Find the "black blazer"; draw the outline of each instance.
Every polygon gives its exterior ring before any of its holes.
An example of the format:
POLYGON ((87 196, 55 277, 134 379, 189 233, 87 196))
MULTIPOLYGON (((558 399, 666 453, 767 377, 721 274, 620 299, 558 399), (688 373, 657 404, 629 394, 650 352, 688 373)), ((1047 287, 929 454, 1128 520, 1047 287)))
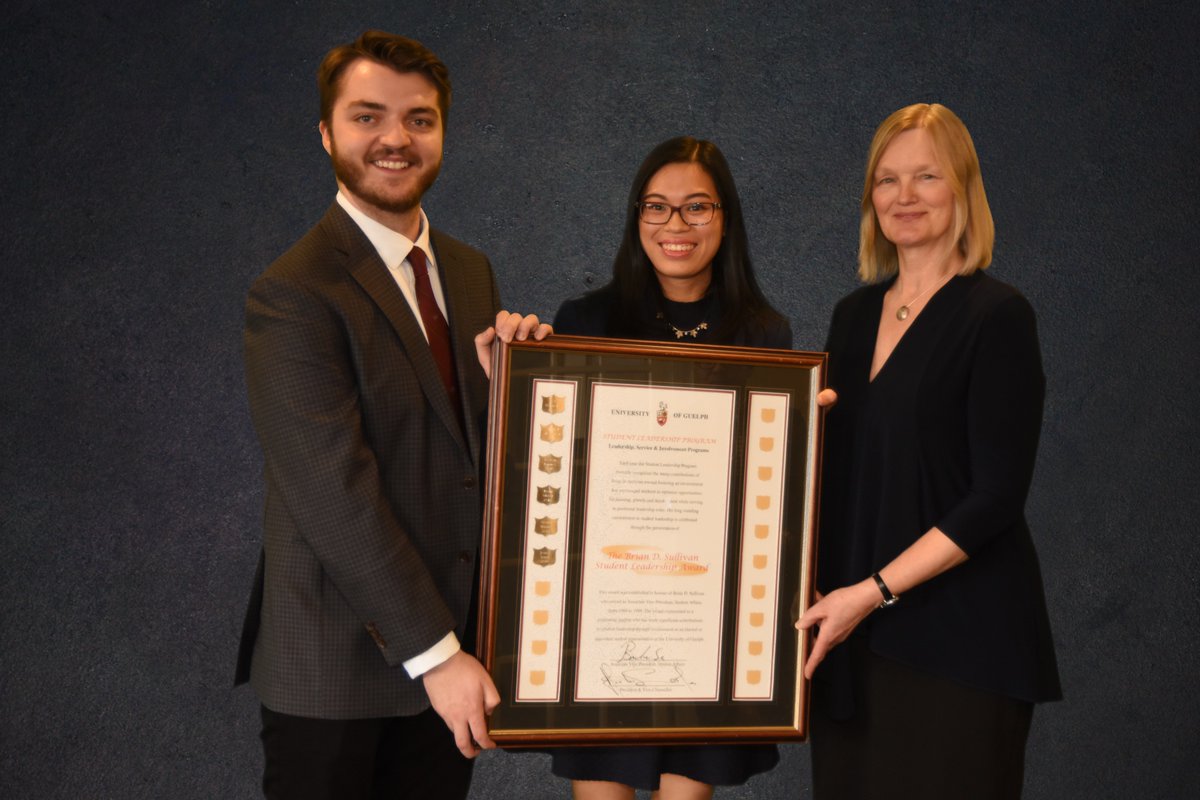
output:
POLYGON ((465 426, 460 425, 413 312, 369 240, 336 203, 321 221, 259 277, 250 290, 246 312, 245 363, 251 415, 263 449, 265 481, 264 549, 244 627, 237 681, 250 680, 265 706, 287 714, 322 718, 353 718, 414 714, 429 706, 423 687, 404 672, 401 663, 429 648, 451 630, 466 634, 481 532, 482 449, 488 384, 474 352, 473 335, 492 324, 500 301, 490 265, 483 254, 435 230, 430 238, 442 279, 465 426))

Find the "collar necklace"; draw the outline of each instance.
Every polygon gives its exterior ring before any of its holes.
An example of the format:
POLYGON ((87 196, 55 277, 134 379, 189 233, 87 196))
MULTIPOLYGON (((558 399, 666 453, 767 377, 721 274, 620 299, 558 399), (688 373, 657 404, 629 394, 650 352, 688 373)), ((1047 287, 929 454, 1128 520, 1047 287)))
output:
POLYGON ((656 312, 656 319, 665 322, 674 334, 677 340, 689 337, 696 339, 701 331, 706 331, 709 327, 707 321, 702 321, 693 328, 685 330, 677 327, 671 321, 667 319, 662 311, 656 312))

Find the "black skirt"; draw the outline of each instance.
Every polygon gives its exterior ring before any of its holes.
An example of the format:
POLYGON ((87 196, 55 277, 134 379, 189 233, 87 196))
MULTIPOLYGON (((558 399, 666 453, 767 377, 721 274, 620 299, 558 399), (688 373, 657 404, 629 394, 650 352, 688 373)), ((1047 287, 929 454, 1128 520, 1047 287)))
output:
POLYGON ((779 755, 775 745, 703 745, 558 748, 552 750, 552 771, 557 776, 574 780, 617 782, 640 789, 657 790, 661 774, 675 774, 712 785, 741 785, 754 775, 771 769, 778 763, 779 755))
POLYGON ((810 718, 814 798, 820 800, 920 797, 924 800, 962 800, 1011 800, 1021 796, 1024 773, 1024 754, 1033 712, 1031 703, 968 687, 870 652, 865 636, 857 635, 841 646, 849 649, 854 711, 849 718, 842 718, 843 703, 838 702, 829 684, 814 680, 810 718))

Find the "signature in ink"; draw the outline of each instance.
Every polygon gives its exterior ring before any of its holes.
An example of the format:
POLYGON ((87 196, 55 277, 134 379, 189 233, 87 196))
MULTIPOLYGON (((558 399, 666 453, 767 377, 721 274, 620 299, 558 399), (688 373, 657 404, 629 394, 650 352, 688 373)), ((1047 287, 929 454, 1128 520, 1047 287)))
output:
POLYGON ((666 660, 661 646, 657 646, 652 643, 643 645, 632 640, 624 642, 623 650, 616 662, 632 663, 660 662, 666 660))
POLYGON ((616 696, 685 696, 694 691, 694 685, 685 675, 686 662, 670 657, 661 643, 632 640, 626 640, 614 654, 614 658, 600 664, 603 682, 616 696))

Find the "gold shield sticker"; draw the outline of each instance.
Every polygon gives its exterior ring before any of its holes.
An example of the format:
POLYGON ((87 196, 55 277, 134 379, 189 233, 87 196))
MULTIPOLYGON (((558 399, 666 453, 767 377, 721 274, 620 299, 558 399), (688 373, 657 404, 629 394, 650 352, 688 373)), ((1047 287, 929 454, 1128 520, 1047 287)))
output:
POLYGON ((557 414, 565 411, 565 397, 554 395, 541 397, 542 405, 542 411, 551 414, 557 414))
POLYGON ((558 532, 558 519, 553 517, 544 517, 540 518, 535 518, 535 533, 545 536, 553 535, 558 532))
POLYGON ((538 458, 538 470, 548 474, 558 473, 561 469, 562 461, 562 456, 546 455, 540 455, 538 458))
POLYGON ((537 501, 542 504, 549 505, 555 504, 559 502, 560 492, 560 487, 545 486, 541 486, 537 488, 537 501))
POLYGON ((532 560, 535 565, 546 567, 556 564, 556 550, 549 548, 538 548, 533 550, 533 556, 532 560))
POLYGON ((550 423, 548 424, 540 425, 540 438, 544 441, 554 443, 562 441, 563 437, 564 425, 550 423))

